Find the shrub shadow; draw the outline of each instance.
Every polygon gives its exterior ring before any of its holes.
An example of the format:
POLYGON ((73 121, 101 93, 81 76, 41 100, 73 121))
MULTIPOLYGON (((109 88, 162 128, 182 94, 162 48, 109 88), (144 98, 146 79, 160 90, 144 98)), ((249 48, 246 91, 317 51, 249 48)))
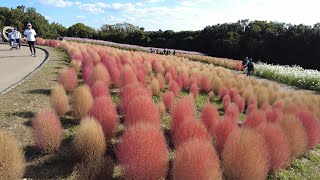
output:
POLYGON ((45 95, 50 96, 51 92, 51 90, 49 89, 36 89, 32 90, 26 91, 27 94, 41 94, 45 95))
POLYGON ((34 117, 35 113, 31 111, 22 111, 18 112, 15 112, 10 114, 6 114, 10 116, 13 115, 11 116, 16 116, 24 118, 31 119, 34 117))
POLYGON ((63 141, 61 145, 60 149, 57 153, 53 154, 45 155, 40 153, 39 151, 32 147, 27 147, 27 160, 32 162, 26 168, 24 176, 25 178, 38 179, 57 179, 66 178, 70 177, 77 162, 77 159, 71 145, 69 141, 63 141))

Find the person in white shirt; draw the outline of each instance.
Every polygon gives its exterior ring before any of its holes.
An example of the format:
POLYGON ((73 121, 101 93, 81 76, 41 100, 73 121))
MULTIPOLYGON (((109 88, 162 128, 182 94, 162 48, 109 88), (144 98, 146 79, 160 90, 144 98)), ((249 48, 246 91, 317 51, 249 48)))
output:
POLYGON ((17 28, 14 28, 14 33, 13 31, 14 35, 15 38, 17 44, 18 42, 19 48, 20 50, 21 44, 21 34, 18 30, 17 32, 17 28))
POLYGON ((27 26, 29 28, 24 31, 24 35, 27 36, 27 39, 29 47, 31 52, 31 56, 37 57, 36 56, 35 44, 36 38, 35 40, 36 32, 33 28, 32 30, 32 26, 31 23, 28 23, 27 26))
POLYGON ((12 48, 12 44, 15 40, 15 35, 13 30, 12 32, 8 33, 9 43, 9 44, 11 48, 10 51, 12 48))

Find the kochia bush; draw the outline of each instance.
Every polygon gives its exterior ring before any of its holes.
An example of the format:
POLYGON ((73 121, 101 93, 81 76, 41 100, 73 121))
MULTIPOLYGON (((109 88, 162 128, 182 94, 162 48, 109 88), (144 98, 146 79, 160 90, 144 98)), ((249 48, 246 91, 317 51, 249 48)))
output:
POLYGON ((62 116, 68 112, 69 108, 69 100, 65 90, 63 86, 59 84, 58 84, 52 88, 51 91, 51 95, 50 100, 52 108, 56 111, 58 115, 62 116))
POLYGON ((169 153, 165 139, 163 134, 158 127, 148 124, 140 123, 135 125, 128 128, 123 135, 121 143, 117 146, 116 154, 119 160, 120 164, 123 169, 123 174, 125 179, 135 179, 139 180, 150 179, 158 179, 165 178, 167 173, 169 158, 169 153))

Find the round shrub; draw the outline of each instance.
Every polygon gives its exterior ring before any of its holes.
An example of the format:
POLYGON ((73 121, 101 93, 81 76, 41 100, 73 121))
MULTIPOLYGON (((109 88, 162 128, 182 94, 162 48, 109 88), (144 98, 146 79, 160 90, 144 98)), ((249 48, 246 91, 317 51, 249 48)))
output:
POLYGON ((200 87, 203 92, 209 92, 211 89, 211 84, 210 80, 208 76, 203 76, 200 80, 200 87))
POLYGON ((61 70, 58 75, 57 80, 66 90, 67 91, 72 91, 76 88, 78 83, 78 79, 76 71, 74 68, 65 68, 61 70))
POLYGON ((34 135, 34 140, 37 147, 44 153, 52 153, 58 150, 61 143, 62 137, 62 128, 60 120, 54 112, 45 110, 44 110, 37 112, 32 122, 33 133, 34 135))
POLYGON ((175 80, 171 80, 169 84, 169 91, 173 92, 175 96, 179 96, 181 91, 181 89, 175 80))
POLYGON ((188 118, 188 119, 184 121, 180 124, 179 128, 177 128, 173 135, 173 138, 174 144, 176 148, 178 147, 185 142, 186 142, 191 139, 195 138, 200 139, 204 139, 210 141, 211 139, 211 137, 205 127, 202 123, 201 121, 196 120, 192 118, 188 118))
POLYGON ((201 119, 204 124, 209 132, 213 137, 215 129, 219 121, 219 114, 217 108, 209 102, 207 102, 203 108, 201 114, 201 119))
POLYGON ((167 173, 169 157, 169 153, 165 139, 163 134, 158 127, 152 125, 141 123, 142 124, 137 124, 128 128, 123 135, 121 143, 118 146, 116 150, 116 154, 119 160, 120 164, 123 169, 123 174, 125 179, 135 179, 139 180, 150 179, 158 179, 165 178, 167 173))
POLYGON ((248 112, 245 120, 243 124, 243 126, 250 127, 256 127, 260 125, 262 123, 267 122, 266 115, 264 111, 260 110, 253 110, 250 112, 248 112))
POLYGON ((194 100, 193 96, 189 95, 182 98, 178 101, 171 114, 171 129, 173 133, 178 127, 179 127, 182 122, 188 118, 193 118, 195 115, 195 107, 194 100))
POLYGON ((91 85, 97 81, 101 81, 105 83, 108 87, 111 83, 111 79, 107 69, 102 63, 98 63, 94 68, 92 73, 90 77, 90 83, 91 85))
POLYGON ((9 136, 2 132, 0 132, 0 145, 1 143, 0 150, 0 175, 1 179, 13 179, 11 180, 18 179, 22 179, 25 169, 25 163, 24 152, 19 147, 16 141, 10 136, 9 136))
POLYGON ((159 111, 157 105, 155 104, 154 103, 150 97, 142 96, 138 96, 133 99, 130 102, 125 110, 125 125, 131 125, 135 124, 139 122, 147 122, 156 125, 156 126, 160 126, 161 120, 159 111))
POLYGON ((209 99, 210 101, 214 100, 215 96, 215 93, 212 91, 210 91, 208 95, 209 95, 209 99))
POLYGON ((174 93, 170 91, 168 91, 162 94, 162 99, 164 103, 167 110, 170 111, 172 110, 174 103, 174 93))
POLYGON ((234 104, 230 104, 225 111, 225 116, 227 116, 236 124, 237 124, 240 116, 240 113, 238 107, 234 104))
POLYGON ((103 129, 105 136, 107 140, 111 139, 115 135, 117 126, 119 124, 119 120, 116 109, 110 97, 99 97, 94 100, 94 101, 93 105, 90 111, 89 115, 93 116, 101 125, 103 129))
POLYGON ((75 90, 72 95, 71 100, 71 108, 73 112, 73 114, 76 118, 80 119, 86 116, 90 110, 93 104, 93 98, 91 94, 90 87, 87 85, 82 85, 75 89, 75 90))
POLYGON ((253 129, 249 128, 239 128, 241 129, 232 132, 228 137, 225 144, 222 154, 222 165, 224 170, 224 174, 227 179, 237 179, 241 180, 252 179, 257 179, 261 180, 266 179, 269 169, 269 156, 265 142, 263 136, 253 129))
POLYGON ((195 99, 199 94, 199 89, 196 83, 195 83, 191 84, 191 85, 189 89, 189 91, 193 96, 195 99))
POLYGON ((93 118, 85 117, 87 118, 82 119, 80 125, 80 126, 77 131, 73 140, 73 144, 76 152, 79 157, 83 160, 89 159, 90 160, 97 160, 102 159, 105 153, 106 149, 106 143, 104 134, 101 125, 93 118))
POLYGON ((75 60, 71 60, 70 65, 70 67, 74 68, 76 71, 76 72, 80 72, 81 68, 81 61, 75 60))
POLYGON ((316 119, 315 115, 309 111, 301 111, 297 113, 297 116, 302 123, 306 131, 308 138, 307 148, 309 149, 313 149, 320 141, 320 121, 316 119))
POLYGON ((106 83, 102 81, 98 80, 99 81, 94 82, 92 86, 91 87, 91 93, 93 97, 94 98, 104 96, 110 96, 108 87, 106 83))
POLYGON ((130 66, 126 64, 121 70, 120 79, 120 83, 122 87, 123 87, 132 83, 134 83, 138 82, 137 78, 134 72, 130 66))
POLYGON ((224 120, 220 121, 217 125, 215 129, 214 134, 216 144, 216 148, 219 153, 221 153, 224 147, 226 141, 230 133, 238 128, 237 124, 234 123, 233 120, 228 117, 224 117, 224 120))
POLYGON ((59 84, 56 85, 56 86, 51 89, 51 95, 50 100, 52 108, 58 113, 58 115, 62 116, 68 112, 69 106, 69 100, 65 90, 63 86, 59 84))
POLYGON ((157 79, 153 79, 151 82, 151 88, 154 96, 155 94, 155 96, 159 95, 160 91, 160 85, 158 80, 157 79))
POLYGON ((307 147, 307 143, 308 139, 305 129, 301 121, 298 120, 294 115, 286 114, 282 116, 282 117, 278 122, 286 136, 289 142, 291 151, 291 156, 294 158, 298 157, 304 153, 307 147))
POLYGON ((280 126, 276 124, 266 123, 264 123, 257 128, 258 132, 262 134, 266 142, 268 149, 268 150, 270 157, 270 169, 274 171, 277 171, 283 168, 287 168, 290 164, 290 159, 291 155, 290 146, 289 142, 285 134, 282 130, 280 126))
POLYGON ((173 162, 173 179, 175 180, 179 179, 190 180, 199 179, 203 180, 207 179, 222 180, 222 175, 220 167, 219 159, 210 141, 201 139, 192 139, 178 147, 175 152, 175 156, 173 162))

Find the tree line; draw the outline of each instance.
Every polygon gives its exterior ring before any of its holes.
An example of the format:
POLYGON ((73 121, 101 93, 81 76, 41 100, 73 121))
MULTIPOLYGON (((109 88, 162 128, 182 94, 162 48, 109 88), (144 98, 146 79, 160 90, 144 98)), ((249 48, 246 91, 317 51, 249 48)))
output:
POLYGON ((320 53, 319 49, 320 45, 320 23, 310 26, 301 24, 295 25, 277 22, 239 20, 239 22, 218 24, 205 27, 204 29, 197 31, 185 31, 175 32, 171 30, 162 31, 162 30, 150 32, 136 26, 127 23, 123 24, 109 25, 102 25, 100 29, 96 30, 81 23, 77 23, 67 28, 58 23, 49 23, 44 16, 36 12, 35 8, 27 8, 23 6, 19 6, 14 9, 12 8, 0 7, 0 28, 8 25, 17 27, 20 30, 24 29, 27 22, 31 22, 40 37, 47 38, 56 38, 58 35, 65 36, 97 39, 130 44, 162 48, 168 48, 202 52, 211 56, 238 59, 242 59, 247 56, 251 57, 255 61, 260 61, 277 64, 286 64, 290 65, 297 64, 305 68, 320 69, 320 53))

